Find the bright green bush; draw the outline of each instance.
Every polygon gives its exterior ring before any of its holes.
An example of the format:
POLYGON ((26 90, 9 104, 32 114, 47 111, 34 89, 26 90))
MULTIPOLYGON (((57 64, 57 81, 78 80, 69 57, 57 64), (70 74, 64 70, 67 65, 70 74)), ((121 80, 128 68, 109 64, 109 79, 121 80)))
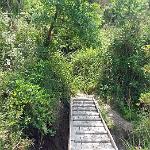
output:
POLYGON ((46 134, 52 131, 51 130, 50 128, 47 128, 52 125, 54 123, 56 116, 56 110, 57 112, 56 106, 58 105, 58 101, 55 99, 54 95, 50 95, 45 93, 45 91, 41 89, 38 85, 34 85, 30 83, 23 80, 18 80, 10 82, 11 88, 14 88, 12 89, 10 97, 6 103, 7 115, 8 119, 11 120, 12 115, 15 119, 15 121, 13 122, 11 122, 11 124, 14 128, 19 125, 20 129, 24 129, 30 126, 38 129, 41 133, 46 134))
POLYGON ((73 54, 72 53, 71 59, 72 65, 73 77, 74 75, 73 83, 76 89, 77 89, 83 92, 87 92, 89 93, 94 91, 95 87, 99 74, 100 64, 100 60, 98 56, 99 53, 98 50, 94 49, 87 49, 85 50, 79 51, 73 54))
POLYGON ((62 57, 64 56, 58 52, 54 53, 51 53, 51 56, 47 59, 49 60, 36 60, 39 61, 34 64, 31 64, 27 66, 25 73, 25 75, 23 72, 23 76, 32 83, 40 86, 40 87, 45 89, 48 94, 54 94, 57 98, 58 102, 61 98, 61 100, 65 101, 69 100, 70 96, 70 92, 71 92, 70 88, 71 78, 72 80, 70 64, 68 63, 67 62, 66 58, 62 57))
POLYGON ((0 113, 0 149, 5 150, 19 149, 20 148, 24 150, 28 149, 29 147, 32 143, 31 138, 30 140, 26 137, 23 136, 23 131, 22 133, 23 127, 22 130, 18 122, 20 121, 15 117, 18 113, 19 115, 19 110, 15 110, 9 109, 10 102, 8 100, 10 99, 8 98, 10 95, 10 90, 8 87, 8 83, 10 80, 10 78, 7 73, 1 73, 0 76, 0 113), (17 114, 15 113, 18 112, 17 114))
POLYGON ((142 93, 140 97, 140 102, 145 104, 150 105, 150 92, 146 92, 148 93, 142 93))

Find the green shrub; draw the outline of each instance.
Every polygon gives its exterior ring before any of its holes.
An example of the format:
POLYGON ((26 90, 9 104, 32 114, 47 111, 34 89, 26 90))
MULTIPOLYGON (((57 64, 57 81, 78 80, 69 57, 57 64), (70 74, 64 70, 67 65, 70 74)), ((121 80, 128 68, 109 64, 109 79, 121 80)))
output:
POLYGON ((72 65, 72 69, 74 78, 73 82, 75 87, 80 91, 85 92, 90 92, 94 91, 97 79, 99 75, 100 60, 98 56, 99 53, 98 50, 94 49, 87 49, 85 50, 79 51, 73 54, 72 53, 71 59, 72 65))
POLYGON ((34 64, 31 64, 27 66, 27 68, 24 75, 24 72, 23 75, 24 76, 26 80, 28 80, 32 83, 40 86, 40 87, 45 89, 48 94, 52 94, 52 93, 56 96, 58 100, 60 99, 65 101, 69 100, 70 96, 70 92, 71 92, 70 88, 70 84, 72 79, 71 72, 70 64, 68 63, 67 62, 66 58, 60 53, 58 52, 54 52, 56 53, 51 53, 51 55, 48 60, 36 60, 38 61, 34 64))
POLYGON ((1 118, 0 123, 0 149, 3 150, 9 150, 18 149, 25 150, 29 149, 29 146, 33 144, 33 142, 27 138, 23 137, 22 135, 23 135, 22 131, 18 130, 14 130, 11 128, 10 127, 10 122, 7 120, 5 120, 4 114, 0 114, 0 120, 1 118))
POLYGON ((1 127, 0 132, 1 130, 2 136, 0 139, 1 143, 1 147, 13 147, 18 144, 16 141, 20 142, 20 145, 25 148, 31 146, 31 142, 28 138, 28 134, 33 134, 31 133, 25 132, 34 129, 42 135, 42 136, 47 135, 54 135, 55 133, 54 125, 58 117, 60 102, 68 103, 70 96, 70 84, 72 79, 71 74, 71 70, 70 65, 67 61, 63 56, 63 55, 59 53, 52 53, 50 59, 44 61, 35 59, 34 63, 28 65, 23 68, 19 71, 14 73, 1 73, 1 86, 0 105, 1 103, 0 110, 0 114, 3 114, 2 118, 3 122, 0 127, 1 127), (6 135, 10 136, 5 138, 6 135))
POLYGON ((143 111, 139 111, 137 114, 137 118, 133 123, 134 127, 133 125, 133 131, 130 135, 130 137, 128 141, 126 141, 126 145, 125 143, 127 149, 132 150, 133 150, 137 147, 139 147, 143 150, 149 150, 150 146, 149 139, 150 141, 150 128, 149 113, 143 111))
MULTIPOLYGON (((147 26, 141 26, 143 18, 145 21, 149 18, 146 15, 147 3, 145 0, 141 5, 138 0, 133 2, 133 1, 126 0, 128 1, 122 0, 123 1, 115 0, 110 8, 114 11, 115 23, 113 24, 114 28, 114 37, 112 42, 106 51, 104 56, 106 60, 103 63, 103 68, 102 73, 100 77, 99 82, 97 87, 100 92, 100 94, 106 98, 109 97, 115 101, 114 103, 121 103, 118 101, 123 101, 129 106, 137 103, 141 92, 143 92, 145 88, 149 85, 149 81, 146 77, 143 70, 144 65, 147 64, 147 59, 144 52, 142 48, 148 41, 145 37, 147 30, 147 26)), ((105 25, 108 25, 107 21, 105 25)))
POLYGON ((135 123, 134 133, 135 135, 135 140, 136 138, 138 143, 139 142, 142 147, 145 148, 150 148, 150 142, 149 144, 150 138, 150 124, 149 117, 149 113, 141 112, 138 117, 139 117, 139 119, 137 123, 135 123))
POLYGON ((52 126, 53 122, 54 123, 56 116, 56 110, 57 112, 56 106, 58 105, 58 101, 55 99, 54 95, 50 95, 45 93, 45 91, 41 89, 38 85, 34 85, 30 83, 23 80, 15 80, 17 81, 12 81, 10 84, 13 89, 11 92, 11 96, 10 97, 6 103, 7 116, 10 121, 13 115, 14 119, 15 117, 15 121, 14 122, 10 122, 13 127, 14 125, 14 127, 19 125, 20 129, 22 129, 26 128, 30 126, 38 129, 41 133, 46 134, 52 131, 51 130, 51 129, 47 127, 52 126))
POLYGON ((19 110, 15 110, 9 109, 10 101, 9 103, 10 90, 8 87, 8 82, 10 81, 10 77, 8 77, 8 73, 3 73, 1 74, 0 75, 0 92, 1 90, 0 95, 0 149, 3 150, 21 149, 24 150, 28 149, 29 147, 32 143, 31 138, 30 141, 27 137, 23 136, 23 131, 22 133, 23 127, 21 130, 21 128, 18 122, 19 122, 15 116, 18 115, 15 113, 20 111, 19 110))
POLYGON ((140 97, 140 102, 145 104, 150 105, 150 92, 146 92, 148 93, 142 93, 140 97))

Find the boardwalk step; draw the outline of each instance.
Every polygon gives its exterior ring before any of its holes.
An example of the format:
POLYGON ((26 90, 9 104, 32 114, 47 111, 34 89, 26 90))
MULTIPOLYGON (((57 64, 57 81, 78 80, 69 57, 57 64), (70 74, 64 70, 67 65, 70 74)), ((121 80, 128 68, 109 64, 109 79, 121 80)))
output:
POLYGON ((100 118, 96 118, 92 119, 93 118, 86 118, 88 119, 84 118, 86 119, 71 119, 74 121, 101 121, 101 119, 100 118))
POLYGON ((107 134, 107 131, 103 132, 96 131, 98 132, 91 131, 87 131, 85 132, 76 132, 77 135, 87 135, 91 134, 94 135, 107 134))
POLYGON ((79 98, 74 98, 73 101, 93 101, 93 98, 89 98, 81 97, 83 98, 77 97, 79 98))
POLYGON ((82 105, 78 106, 80 105, 76 106, 73 105, 72 108, 82 108, 80 109, 84 108, 88 108, 86 109, 91 108, 96 108, 95 105, 90 106, 86 105, 82 105))
POLYGON ((95 104, 94 101, 73 101, 73 104, 95 104))
POLYGON ((88 111, 73 111, 72 117, 73 116, 99 116, 99 113, 98 112, 88 111))
POLYGON ((72 119, 74 121, 87 121, 85 120, 90 121, 100 121, 102 120, 98 117, 100 116, 73 116, 72 119))
POLYGON ((72 137, 74 138, 70 140, 74 140, 75 143, 81 142, 84 143, 109 143, 110 141, 110 139, 107 134, 77 134, 76 137, 72 137))
POLYGON ((93 104, 88 104, 84 103, 82 104, 73 104, 72 107, 95 107, 95 105, 93 104))
POLYGON ((74 133, 79 134, 107 134, 107 132, 104 127, 74 127, 75 128, 71 131, 74 133))
POLYGON ((112 144, 110 143, 74 143, 73 146, 74 148, 71 150, 115 150, 112 146, 112 144))
POLYGON ((98 111, 96 110, 92 109, 94 110, 90 109, 76 109, 72 111, 74 112, 72 113, 76 112, 80 112, 78 113, 83 112, 91 112, 96 113, 98 111))
POLYGON ((96 112, 96 107, 87 107, 89 108, 85 107, 73 107, 72 110, 74 111, 75 110, 80 111, 84 110, 82 111, 86 110, 84 111, 90 111, 95 110, 96 112))
POLYGON ((85 132, 85 133, 89 131, 96 132, 100 132, 104 133, 106 131, 107 132, 103 126, 99 127, 74 127, 73 131, 78 132, 85 132))
POLYGON ((100 121, 73 121, 73 126, 75 127, 76 126, 80 127, 78 126, 83 127, 102 127, 103 125, 104 124, 100 121))
POLYGON ((88 100, 84 101, 79 100, 77 101, 73 101, 73 103, 90 103, 88 104, 93 103, 95 102, 93 100, 87 101, 88 100))
POLYGON ((91 99, 81 99, 83 100, 79 99, 74 99, 73 102, 95 102, 91 99))

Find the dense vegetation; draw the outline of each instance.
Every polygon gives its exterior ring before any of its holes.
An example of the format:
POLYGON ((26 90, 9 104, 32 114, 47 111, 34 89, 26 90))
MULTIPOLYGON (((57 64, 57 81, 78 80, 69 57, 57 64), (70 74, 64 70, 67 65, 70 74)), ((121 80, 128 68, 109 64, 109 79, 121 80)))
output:
POLYGON ((42 143, 43 136, 51 135, 55 135, 55 124, 57 124, 59 116, 59 110, 61 106, 66 106, 69 102, 70 96, 76 94, 76 92, 94 93, 100 96, 104 102, 109 102, 126 119, 133 122, 135 126, 133 131, 126 145, 128 145, 127 149, 135 149, 136 146, 140 146, 144 150, 150 149, 150 123, 149 119, 150 99, 150 6, 149 0, 112 0, 111 2, 101 6, 100 3, 86 0, 1 0, 0 5, 0 149, 4 150, 21 149, 28 149, 34 145, 34 132, 38 133, 38 143, 42 143))

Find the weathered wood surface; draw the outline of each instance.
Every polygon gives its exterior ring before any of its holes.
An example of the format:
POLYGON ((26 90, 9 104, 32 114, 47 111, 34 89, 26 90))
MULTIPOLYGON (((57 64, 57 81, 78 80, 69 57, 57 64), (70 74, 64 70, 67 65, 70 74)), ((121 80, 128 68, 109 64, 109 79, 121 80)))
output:
POLYGON ((118 150, 114 141, 102 117, 98 108, 98 105, 93 96, 91 96, 79 95, 78 97, 72 98, 70 106, 70 133, 68 150, 118 150))

